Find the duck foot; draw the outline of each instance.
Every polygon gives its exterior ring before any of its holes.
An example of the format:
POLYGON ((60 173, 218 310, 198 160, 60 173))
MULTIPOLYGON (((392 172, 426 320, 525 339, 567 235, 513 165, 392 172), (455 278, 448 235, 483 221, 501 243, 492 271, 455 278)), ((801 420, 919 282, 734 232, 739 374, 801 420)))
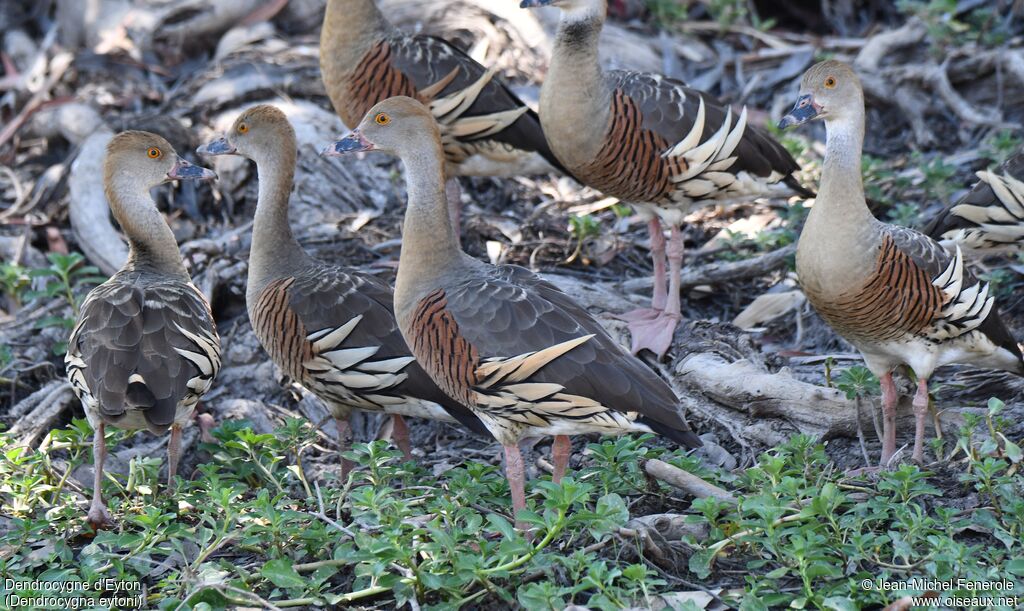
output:
POLYGON ((94 531, 109 529, 114 523, 113 519, 109 512, 103 503, 94 500, 90 505, 90 508, 87 514, 87 520, 94 531))
POLYGON ((657 356, 659 360, 664 357, 672 343, 675 329, 681 319, 681 315, 652 309, 639 309, 622 315, 618 318, 627 322, 631 335, 631 353, 637 354, 644 349, 649 350, 657 356))

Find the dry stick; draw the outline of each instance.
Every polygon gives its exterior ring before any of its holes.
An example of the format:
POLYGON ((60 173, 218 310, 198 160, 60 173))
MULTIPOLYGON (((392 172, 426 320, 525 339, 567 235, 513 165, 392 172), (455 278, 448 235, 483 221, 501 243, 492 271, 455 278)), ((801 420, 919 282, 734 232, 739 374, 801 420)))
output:
POLYGON ((32 97, 13 120, 6 125, 0 133, 0 147, 2 147, 33 114, 43 106, 50 91, 57 83, 72 63, 73 55, 67 52, 60 52, 55 55, 50 63, 50 73, 43 85, 32 97))
POLYGON ((650 459, 645 464, 645 471, 653 477, 680 489, 698 498, 713 497, 723 502, 735 503, 736 499, 731 493, 708 482, 699 477, 663 461, 656 459, 650 459))
POLYGON ((855 396, 855 403, 857 414, 857 436, 859 444, 866 467, 871 465, 870 459, 866 447, 866 443, 862 423, 862 403, 860 395, 855 396))
POLYGON ((37 403, 31 412, 21 417, 8 432, 12 437, 19 438, 18 445, 30 446, 42 435, 51 428, 53 423, 71 402, 73 398, 70 384, 65 380, 53 381, 29 397, 38 397, 37 403))
MULTIPOLYGON (((689 288, 706 284, 723 284, 762 276, 785 266, 790 258, 796 251, 796 244, 791 244, 755 258, 732 262, 717 262, 690 269, 684 269, 681 275, 681 288, 689 288)), ((651 287, 653 280, 649 277, 630 280, 622 283, 623 289, 629 292, 651 287)))
POLYGON ((354 533, 349 529, 327 516, 325 512, 325 506, 318 482, 313 482, 318 503, 318 511, 313 515, 341 532, 354 539, 354 533))
POLYGON ((943 98, 956 115, 965 121, 977 124, 1002 123, 1001 113, 997 111, 986 113, 974 107, 955 90, 950 82, 947 72, 949 61, 948 59, 940 66, 933 64, 924 68, 927 72, 925 79, 932 87, 939 96, 943 98))
POLYGON ((882 60, 889 55, 895 49, 917 44, 927 35, 927 26, 917 17, 910 19, 900 28, 883 32, 871 37, 864 45, 855 60, 855 66, 860 70, 866 72, 873 72, 877 71, 882 60))

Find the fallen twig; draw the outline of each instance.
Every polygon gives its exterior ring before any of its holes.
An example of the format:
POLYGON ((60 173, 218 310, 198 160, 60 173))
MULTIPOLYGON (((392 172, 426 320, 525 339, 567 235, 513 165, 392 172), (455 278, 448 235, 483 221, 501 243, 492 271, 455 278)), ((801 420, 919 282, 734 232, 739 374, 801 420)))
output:
POLYGON ((25 399, 12 409, 12 414, 19 417, 8 432, 10 436, 18 439, 19 445, 30 446, 40 437, 52 428, 53 424, 63 411, 72 401, 74 397, 69 383, 61 378, 50 382, 25 399))
POLYGON ((650 459, 645 464, 645 470, 649 475, 684 491, 698 498, 712 497, 725 502, 735 503, 736 499, 731 493, 684 470, 657 459, 650 459))

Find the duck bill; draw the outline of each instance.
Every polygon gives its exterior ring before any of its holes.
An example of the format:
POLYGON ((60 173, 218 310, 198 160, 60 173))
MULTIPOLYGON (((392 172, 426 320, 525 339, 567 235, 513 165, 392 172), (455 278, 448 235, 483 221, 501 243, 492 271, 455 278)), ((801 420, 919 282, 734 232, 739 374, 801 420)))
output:
POLYGON ((175 180, 209 180, 216 179, 217 175, 213 170, 195 165, 183 159, 178 158, 176 163, 167 174, 168 179, 175 180))
POLYGON ((520 4, 520 8, 533 8, 549 6, 551 5, 552 0, 522 0, 520 4))
POLYGON ((778 125, 779 129, 784 129, 803 124, 820 116, 821 106, 814 102, 813 96, 809 93, 799 97, 793 109, 781 119, 778 125))
POLYGON ((375 150, 376 146, 364 137, 362 133, 356 130, 323 149, 321 155, 327 157, 335 157, 350 153, 362 152, 375 150))
POLYGON ((212 156, 232 154, 236 154, 236 148, 227 141, 226 137, 222 136, 216 139, 199 146, 196 150, 198 154, 206 156, 212 156))

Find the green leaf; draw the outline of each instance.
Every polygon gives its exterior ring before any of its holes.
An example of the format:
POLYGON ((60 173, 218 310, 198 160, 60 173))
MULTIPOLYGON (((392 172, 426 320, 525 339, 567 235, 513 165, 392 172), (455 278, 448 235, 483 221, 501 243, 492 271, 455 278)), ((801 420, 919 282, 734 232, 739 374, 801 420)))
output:
POLYGON ((999 399, 994 397, 989 399, 987 406, 989 415, 992 416, 998 415, 1005 407, 1005 403, 999 399))
POLYGON ((714 558, 715 554, 714 550, 706 549, 699 550, 692 554, 689 560, 688 565, 689 570, 700 579, 705 579, 711 574, 711 564, 714 558))
POLYGON ((1005 565, 1005 569, 1009 572, 1019 576, 1024 576, 1024 557, 1018 557, 1011 560, 1005 565))
POLYGON ((1020 463, 1022 459, 1022 451, 1019 445, 1011 441, 1000 433, 1000 436, 1003 437, 1004 445, 1004 451, 1007 458, 1013 463, 1020 463))
POLYGON ((487 515, 487 519, 490 524, 507 539, 514 539, 516 535, 513 525, 501 515, 494 513, 487 515))
POLYGON ((269 561, 262 567, 261 572, 262 576, 272 582, 276 586, 284 588, 297 588, 305 586, 306 583, 303 578, 295 571, 292 560, 280 558, 269 561))

